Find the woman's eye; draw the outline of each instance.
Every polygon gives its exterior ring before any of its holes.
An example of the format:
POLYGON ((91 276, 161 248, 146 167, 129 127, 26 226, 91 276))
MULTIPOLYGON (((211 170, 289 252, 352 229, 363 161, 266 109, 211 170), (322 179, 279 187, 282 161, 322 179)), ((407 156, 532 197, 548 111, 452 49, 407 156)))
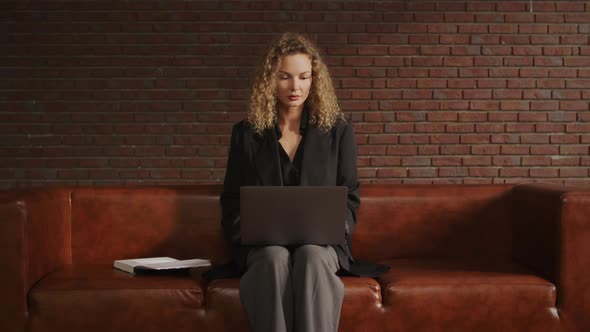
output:
POLYGON ((302 80, 306 80, 310 78, 309 76, 307 76, 299 78, 302 80))

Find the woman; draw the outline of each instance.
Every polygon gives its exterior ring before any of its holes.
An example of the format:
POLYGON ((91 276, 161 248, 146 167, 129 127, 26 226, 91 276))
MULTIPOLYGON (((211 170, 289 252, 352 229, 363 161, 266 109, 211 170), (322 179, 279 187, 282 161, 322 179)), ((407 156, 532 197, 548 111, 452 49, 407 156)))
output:
POLYGON ((240 282, 240 297, 254 331, 337 331, 344 290, 342 282, 336 273, 355 275, 377 275, 387 268, 383 266, 356 264, 351 255, 351 236, 356 223, 356 210, 360 203, 356 156, 356 145, 352 128, 342 116, 328 71, 317 50, 307 39, 299 35, 285 33, 269 48, 257 73, 250 96, 248 119, 237 123, 233 128, 223 192, 221 198, 223 216, 222 221, 225 236, 233 244, 234 273, 242 276, 240 282), (345 227, 346 244, 333 246, 304 245, 293 247, 273 246, 247 247, 240 244, 239 188, 246 185, 294 186, 298 185, 329 186, 348 186, 348 206, 345 227))

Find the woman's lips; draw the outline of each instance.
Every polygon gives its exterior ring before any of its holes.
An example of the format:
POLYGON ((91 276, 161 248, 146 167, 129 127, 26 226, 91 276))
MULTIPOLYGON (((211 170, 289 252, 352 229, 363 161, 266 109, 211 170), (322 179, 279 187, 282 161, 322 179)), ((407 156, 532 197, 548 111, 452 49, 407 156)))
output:
POLYGON ((299 99, 301 97, 294 95, 292 95, 288 97, 291 101, 295 101, 299 99))

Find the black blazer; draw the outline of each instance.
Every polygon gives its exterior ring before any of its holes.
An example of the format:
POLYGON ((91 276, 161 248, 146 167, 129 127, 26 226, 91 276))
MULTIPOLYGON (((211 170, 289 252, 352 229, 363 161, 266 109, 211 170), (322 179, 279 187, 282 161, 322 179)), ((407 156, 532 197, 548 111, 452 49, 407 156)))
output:
MULTIPOLYGON (((348 197, 345 230, 346 244, 333 246, 337 253, 341 269, 340 274, 375 276, 387 270, 387 266, 358 262, 353 259, 351 253, 352 248, 351 237, 356 225, 356 211, 360 204, 359 185, 357 174, 357 163, 356 144, 352 127, 344 120, 339 120, 332 130, 325 131, 312 124, 307 126, 305 134, 300 179, 300 185, 317 186, 332 186, 336 185, 348 187, 348 197)), ((266 130, 261 135, 255 134, 251 126, 245 120, 233 125, 231 141, 223 192, 221 196, 222 214, 222 224, 225 238, 231 243, 234 262, 233 271, 209 277, 220 277, 240 275, 244 272, 248 253, 252 247, 241 245, 240 226, 239 187, 246 185, 283 186, 280 166, 278 140, 274 128, 266 130)))

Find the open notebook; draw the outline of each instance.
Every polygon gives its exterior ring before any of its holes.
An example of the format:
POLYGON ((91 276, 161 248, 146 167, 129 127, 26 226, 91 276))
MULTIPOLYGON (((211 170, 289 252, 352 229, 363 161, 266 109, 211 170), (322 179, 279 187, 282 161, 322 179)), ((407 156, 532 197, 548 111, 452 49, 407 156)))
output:
POLYGON ((210 261, 205 259, 199 259, 179 260, 168 257, 154 257, 150 258, 144 258, 121 260, 114 260, 114 267, 123 271, 134 274, 141 271, 153 271, 172 270, 189 268, 194 267, 206 267, 211 265, 210 261))

